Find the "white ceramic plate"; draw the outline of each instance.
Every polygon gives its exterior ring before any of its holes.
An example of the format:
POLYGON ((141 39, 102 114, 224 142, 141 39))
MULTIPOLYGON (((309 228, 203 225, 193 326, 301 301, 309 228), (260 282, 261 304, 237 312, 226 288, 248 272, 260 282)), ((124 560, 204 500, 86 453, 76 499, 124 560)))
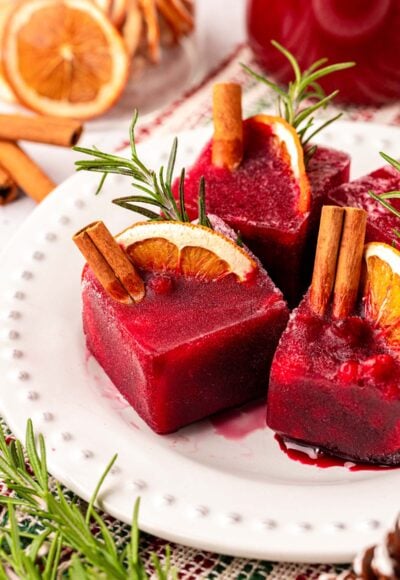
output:
MULTIPOLYGON (((323 469, 294 462, 281 452, 270 430, 263 428, 264 415, 262 410, 245 413, 230 422, 228 429, 249 430, 248 435, 235 440, 225 437, 226 430, 206 420, 170 436, 158 436, 152 433, 118 395, 100 367, 87 355, 81 326, 80 275, 83 261, 70 239, 74 232, 93 219, 104 219, 115 234, 134 220, 134 215, 111 204, 110 199, 130 192, 129 183, 118 177, 108 179, 105 192, 95 199, 96 175, 77 174, 65 182, 37 208, 2 254, 0 261, 0 315, 1 319, 0 368, 1 383, 0 410, 18 437, 23 437, 27 418, 31 418, 47 439, 49 468, 54 475, 84 498, 88 498, 109 459, 117 451, 118 460, 101 496, 102 505, 108 512, 125 521, 130 521, 135 496, 142 496, 140 523, 142 529, 173 541, 228 554, 276 560, 334 562, 349 561, 356 551, 377 539, 394 518, 398 509, 399 470, 351 472, 343 466, 323 469)), ((393 155, 398 154, 399 129, 385 126, 338 123, 321 136, 321 142, 352 152, 354 177, 382 165, 377 152, 382 149, 393 155)), ((210 133, 204 129, 181 135, 179 163, 189 164, 210 133)), ((156 167, 166 159, 171 139, 143 144, 140 151, 156 167)))

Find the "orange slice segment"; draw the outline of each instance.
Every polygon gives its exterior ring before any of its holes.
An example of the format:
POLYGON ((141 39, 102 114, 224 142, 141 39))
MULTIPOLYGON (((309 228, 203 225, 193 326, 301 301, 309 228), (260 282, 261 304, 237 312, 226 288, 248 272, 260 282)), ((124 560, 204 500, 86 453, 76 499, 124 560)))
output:
POLYGON ((255 274, 258 268, 257 264, 253 258, 228 237, 203 226, 178 222, 166 221, 164 222, 143 222, 135 224, 121 233, 116 238, 118 242, 125 250, 135 265, 146 270, 165 271, 172 271, 186 276, 206 280, 218 280, 230 274, 235 275, 239 281, 246 281, 255 274))
POLYGON ((120 95, 127 81, 128 69, 128 58, 122 39, 103 12, 93 3, 87 0, 31 0, 17 6, 7 23, 3 43, 3 54, 6 79, 21 102, 30 108, 38 112, 56 116, 65 116, 77 118, 90 118, 101 114, 111 107, 120 95))
POLYGON ((299 186, 298 212, 305 213, 310 210, 311 198, 311 190, 305 166, 303 148, 296 130, 286 120, 279 116, 263 115, 257 115, 251 119, 257 122, 266 124, 270 126, 274 135, 276 136, 277 143, 281 156, 286 159, 299 186))
POLYGON ((395 348, 400 348, 400 252, 391 246, 383 243, 374 242, 366 245, 364 254, 365 270, 364 280, 365 314, 382 332, 389 344, 395 348))
MULTIPOLYGON (((0 47, 0 99, 7 102, 14 103, 17 101, 15 96, 6 80, 4 76, 2 60, 3 60, 0 47)), ((4 34, 4 28, 12 10, 15 5, 14 0, 0 0, 0 43, 2 39, 4 34)))

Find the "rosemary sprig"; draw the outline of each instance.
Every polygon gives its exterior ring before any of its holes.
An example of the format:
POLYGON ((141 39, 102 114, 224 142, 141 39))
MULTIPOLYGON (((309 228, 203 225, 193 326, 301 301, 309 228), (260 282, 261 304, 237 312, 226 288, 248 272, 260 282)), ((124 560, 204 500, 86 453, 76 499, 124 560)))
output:
MULTIPOLYGON (((5 508, 7 524, 0 529, 0 580, 5 580, 13 576, 38 580, 54 580, 60 577, 85 579, 146 580, 148 576, 139 557, 139 538, 138 521, 139 499, 135 504, 132 521, 131 538, 125 548, 118 547, 99 513, 94 506, 103 483, 118 456, 113 457, 103 473, 86 509, 74 501, 68 501, 60 485, 51 486, 47 469, 45 444, 43 436, 39 435, 37 444, 30 419, 27 424, 25 450, 19 440, 7 442, 4 430, 0 426, 0 477, 12 495, 0 495, 0 506, 5 508), (38 521, 42 529, 39 535, 23 532, 18 526, 17 516, 31 516, 38 521), (92 530, 94 525, 98 529, 95 535, 92 530)), ((165 563, 161 564, 156 555, 152 554, 152 561, 160 580, 173 579, 177 577, 170 563, 170 553, 167 549, 165 563)))
MULTIPOLYGON (((305 150, 313 137, 332 123, 341 117, 342 113, 336 115, 315 128, 314 124, 315 120, 314 114, 320 109, 325 109, 330 102, 335 98, 339 91, 336 90, 327 95, 317 80, 328 75, 354 66, 355 62, 346 62, 327 65, 328 59, 322 58, 313 63, 308 69, 302 71, 294 55, 273 39, 271 44, 286 57, 293 69, 294 79, 285 87, 280 86, 261 74, 257 73, 246 65, 241 65, 249 74, 259 81, 265 84, 277 94, 277 114, 283 118, 296 129, 302 145, 305 150), (305 101, 312 102, 304 107, 305 101)), ((315 147, 311 152, 309 147, 307 152, 308 158, 315 152, 315 147)))
MULTIPOLYGON (((88 160, 80 160, 75 163, 77 171, 87 171, 103 173, 96 194, 100 192, 108 174, 114 174, 123 175, 132 178, 132 186, 140 192, 140 194, 114 199, 112 203, 140 214, 151 220, 160 220, 164 219, 183 222, 190 222, 185 206, 184 193, 184 183, 185 173, 182 169, 179 182, 179 202, 175 199, 172 190, 178 143, 177 137, 173 141, 166 168, 161 166, 158 172, 147 167, 137 154, 135 139, 135 128, 139 113, 135 110, 129 133, 130 138, 131 158, 126 158, 101 151, 94 147, 90 149, 77 146, 72 149, 93 158, 88 160)), ((199 188, 199 223, 207 227, 212 227, 205 213, 205 187, 203 182, 199 188)))
MULTIPOLYGON (((395 190, 383 193, 379 195, 370 190, 368 192, 370 196, 393 214, 400 219, 400 211, 395 208, 388 200, 393 199, 400 199, 400 191, 395 190)), ((381 157, 388 163, 400 172, 400 162, 383 152, 380 152, 381 157)), ((399 239, 400 237, 400 232, 396 229, 392 230, 399 239)))

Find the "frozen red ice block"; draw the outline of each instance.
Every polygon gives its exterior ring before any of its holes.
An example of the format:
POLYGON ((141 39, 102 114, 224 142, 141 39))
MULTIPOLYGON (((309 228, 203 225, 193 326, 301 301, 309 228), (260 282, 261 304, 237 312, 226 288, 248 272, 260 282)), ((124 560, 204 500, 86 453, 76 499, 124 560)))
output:
MULTIPOLYGON (((366 238, 366 242, 375 241, 398 245, 399 241, 393 230, 399 230, 399 219, 371 197, 367 192, 371 190, 378 194, 400 189, 400 173, 389 164, 375 171, 370 174, 336 188, 330 192, 325 203, 334 205, 360 207, 368 211, 368 216, 366 238)), ((391 199, 390 203, 400 212, 400 199, 391 199)))
POLYGON ((206 282, 178 275, 142 272, 146 287, 146 296, 142 302, 127 306, 114 301, 104 291, 87 266, 83 273, 83 323, 88 347, 120 392, 155 432, 162 433, 171 432, 223 409, 237 405, 266 394, 270 364, 280 336, 288 320, 288 310, 281 293, 276 288, 265 271, 260 266, 254 280, 241 283, 231 275, 217 281, 206 282))
POLYGON ((219 216, 241 235, 245 243, 259 258, 274 281, 292 303, 299 299, 309 281, 309 274, 304 257, 307 238, 311 230, 317 227, 321 206, 328 191, 348 180, 350 160, 347 154, 320 146, 309 164, 307 172, 310 181, 312 196, 311 212, 299 213, 298 207, 299 188, 285 161, 273 154, 272 133, 269 125, 249 119, 244 122, 244 158, 239 168, 232 172, 226 169, 213 166, 211 162, 211 141, 205 148, 188 174, 185 183, 186 206, 192 219, 196 217, 199 180, 204 175, 206 182, 206 210, 219 216))
POLYGON ((267 423, 274 430, 285 437, 320 448, 334 455, 355 461, 391 465, 400 463, 400 362, 368 321, 360 316, 352 316, 344 320, 333 320, 329 313, 323 317, 316 316, 310 308, 308 294, 293 315, 281 339, 273 361, 271 372, 268 399, 267 423))

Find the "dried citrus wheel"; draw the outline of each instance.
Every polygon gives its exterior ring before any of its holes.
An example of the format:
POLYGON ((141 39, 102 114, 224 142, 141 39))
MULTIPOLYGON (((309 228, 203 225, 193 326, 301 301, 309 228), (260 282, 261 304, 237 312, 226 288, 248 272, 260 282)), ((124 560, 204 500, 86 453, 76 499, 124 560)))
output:
POLYGON ((299 190, 298 211, 301 213, 309 212, 311 200, 311 193, 309 181, 306 172, 303 149, 299 136, 294 128, 286 120, 279 116, 261 115, 257 115, 252 118, 255 122, 262 123, 269 125, 277 140, 281 155, 285 158, 290 166, 294 176, 299 185, 299 190))
POLYGON ((228 237, 203 226, 179 222, 165 221, 163 222, 143 222, 135 224, 118 235, 116 239, 120 243, 136 266, 146 270, 159 271, 173 271, 187 276, 210 280, 220 279, 229 274, 235 274, 240 281, 248 280, 257 270, 257 264, 249 255, 228 237))
MULTIPOLYGON (((1 48, 0 50, 0 99, 11 103, 16 102, 16 98, 9 85, 4 77, 2 61, 1 54, 1 48)), ((3 36, 5 25, 8 19, 12 9, 15 5, 14 0, 0 0, 0 43, 3 36)))
POLYGON ((380 329, 387 340, 393 347, 400 348, 400 252, 391 246, 384 243, 373 242, 366 245, 364 254, 365 266, 365 284, 364 289, 366 317, 370 320, 380 329))
POLYGON ((3 42, 3 54, 6 78, 21 102, 35 111, 56 116, 65 116, 77 118, 89 118, 101 114, 113 105, 120 95, 127 81, 128 69, 128 58, 122 39, 103 12, 88 0, 31 0, 18 5, 8 21, 3 42))

